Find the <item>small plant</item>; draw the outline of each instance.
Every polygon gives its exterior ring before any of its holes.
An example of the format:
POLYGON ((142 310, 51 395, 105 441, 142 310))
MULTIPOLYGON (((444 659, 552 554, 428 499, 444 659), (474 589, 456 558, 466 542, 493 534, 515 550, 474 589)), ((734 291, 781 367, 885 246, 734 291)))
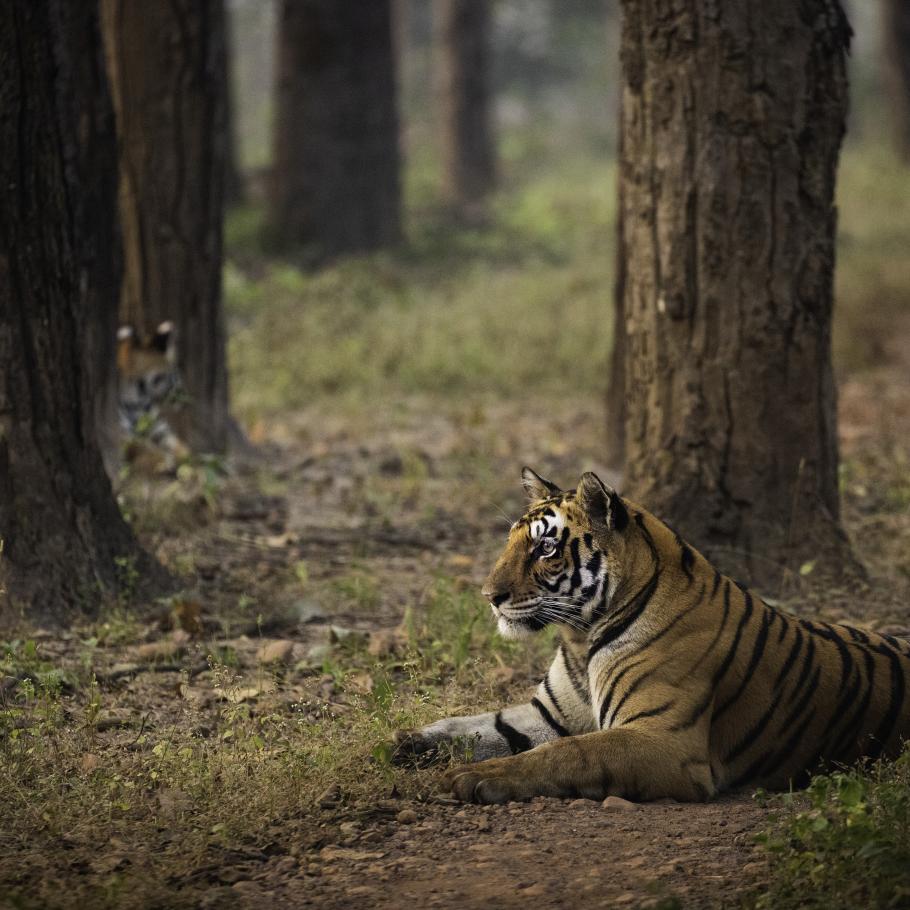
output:
POLYGON ((814 777, 806 792, 777 797, 782 807, 768 830, 758 837, 771 862, 768 890, 756 898, 755 907, 776 910, 799 907, 835 910, 854 908, 889 908, 910 906, 910 748, 897 760, 814 777))

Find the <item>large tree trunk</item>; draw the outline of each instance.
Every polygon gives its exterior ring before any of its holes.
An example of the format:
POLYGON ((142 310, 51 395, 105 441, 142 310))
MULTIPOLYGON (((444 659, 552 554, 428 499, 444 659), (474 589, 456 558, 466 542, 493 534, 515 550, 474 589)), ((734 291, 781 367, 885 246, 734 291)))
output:
POLYGON ((148 334, 162 321, 173 320, 177 327, 178 364, 191 404, 175 428, 193 450, 224 451, 228 430, 228 394, 221 293, 223 198, 227 148, 226 24, 223 0, 102 0, 103 25, 120 142, 120 209, 126 265, 121 300, 121 317, 148 334))
POLYGON ((910 0, 883 0, 884 10, 883 20, 886 78, 892 103, 894 122, 895 141, 898 153, 910 165, 910 0))
POLYGON ((835 174, 846 114, 845 54, 851 33, 836 0, 730 0, 722 4, 683 0, 670 8, 656 0, 624 0, 622 48, 621 256, 626 267, 621 287, 626 405, 626 473, 628 492, 677 526, 679 531, 725 566, 767 586, 779 584, 783 571, 807 560, 843 557, 846 545, 839 528, 835 392, 830 353, 835 226, 835 174))
POLYGON ((95 608, 104 594, 115 590, 128 564, 147 571, 152 566, 121 517, 103 467, 96 434, 99 386, 106 383, 114 362, 113 345, 117 298, 115 134, 94 4, 54 0, 3 4, 0 12, 0 180, 6 194, 0 213, 0 441, 0 622, 24 613, 39 619, 63 619, 73 607, 95 608))
POLYGON ((334 0, 283 0, 278 31, 277 105, 275 122, 274 157, 269 189, 269 233, 273 242, 284 248, 296 247, 315 260, 338 254, 375 249, 400 239, 400 175, 394 62, 392 48, 391 0, 372 0, 368 3, 338 2, 334 0))
POLYGON ((490 0, 438 0, 435 8, 438 109, 440 114, 444 191, 449 202, 459 211, 468 215, 474 212, 493 188, 495 180, 495 152, 491 116, 489 48, 491 9, 490 0))

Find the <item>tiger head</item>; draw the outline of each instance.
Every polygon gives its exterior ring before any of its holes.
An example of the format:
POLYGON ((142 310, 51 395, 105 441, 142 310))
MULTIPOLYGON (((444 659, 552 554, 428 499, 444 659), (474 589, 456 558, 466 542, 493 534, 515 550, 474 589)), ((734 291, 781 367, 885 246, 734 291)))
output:
POLYGON ((482 593, 489 600, 501 635, 512 638, 522 637, 551 623, 561 624, 583 635, 602 613, 613 594, 624 564, 629 513, 621 497, 592 472, 584 473, 576 490, 563 491, 525 466, 522 473, 523 484, 530 501, 530 508, 511 528, 506 546, 483 586, 482 593))
POLYGON ((132 326, 124 326, 119 329, 117 337, 117 359, 120 406, 138 414, 147 410, 151 406, 160 405, 179 390, 180 385, 176 362, 176 353, 173 322, 167 321, 160 324, 152 335, 142 338, 132 326))

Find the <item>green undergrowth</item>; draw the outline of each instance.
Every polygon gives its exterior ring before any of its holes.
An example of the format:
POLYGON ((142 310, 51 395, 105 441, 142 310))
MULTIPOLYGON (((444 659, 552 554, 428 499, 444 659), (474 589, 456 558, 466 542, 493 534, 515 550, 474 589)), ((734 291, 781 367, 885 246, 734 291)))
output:
MULTIPOLYGON (((305 855, 338 835, 332 827, 345 817, 368 817, 375 802, 393 795, 421 800, 437 792, 437 771, 404 770, 391 764, 395 730, 417 727, 449 714, 483 709, 523 691, 544 665, 553 640, 546 634, 525 643, 506 642, 493 633, 487 603, 455 579, 440 575, 408 610, 386 649, 369 648, 365 635, 343 635, 317 660, 291 665, 251 665, 213 640, 188 644, 180 673, 145 673, 147 701, 123 715, 122 688, 130 678, 106 683, 105 651, 137 636, 139 628, 124 611, 78 633, 64 662, 57 647, 26 639, 0 643, 0 855, 0 892, 18 907, 193 905, 194 870, 200 867, 225 868, 225 855, 265 849, 288 850, 291 839, 305 855), (320 798, 329 790, 336 794, 331 808, 320 808, 320 798), (202 659, 208 671, 191 675, 190 668, 202 659)), ((367 573, 360 573, 338 597, 371 597, 367 573)))
POLYGON ((910 908, 910 747, 898 760, 815 777, 807 791, 776 798, 780 807, 760 841, 771 863, 766 888, 754 905, 762 910, 786 910, 800 908, 827 910, 854 910, 858 908, 910 908))

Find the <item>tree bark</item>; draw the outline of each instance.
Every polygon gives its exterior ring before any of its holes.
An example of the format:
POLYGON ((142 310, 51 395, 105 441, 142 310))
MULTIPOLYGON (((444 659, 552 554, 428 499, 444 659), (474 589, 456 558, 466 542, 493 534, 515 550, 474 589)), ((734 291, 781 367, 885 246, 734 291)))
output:
POLYGON ((462 213, 471 215, 481 204, 495 186, 495 149, 492 124, 489 51, 491 8, 490 0, 438 0, 434 10, 436 14, 436 37, 438 109, 440 113, 443 168, 443 189, 449 203, 462 213))
POLYGON ((905 162, 910 164, 910 0, 884 0, 884 13, 883 17, 886 78, 893 109, 895 143, 898 153, 905 162))
POLYGON ((0 213, 0 553, 0 622, 28 613, 31 619, 63 621, 76 607, 90 611, 123 580, 123 568, 131 566, 143 572, 153 570, 120 514, 104 469, 96 435, 99 391, 112 370, 118 275, 115 205, 116 181, 114 124, 104 71, 96 7, 62 0, 33 0, 3 5, 0 14, 0 182, 7 192, 0 213))
POLYGON ((120 213, 124 239, 125 269, 121 301, 122 320, 149 334, 162 320, 176 323, 178 366, 191 403, 173 427, 192 450, 224 451, 229 427, 228 390, 221 291, 223 204, 227 149, 226 24, 223 0, 101 0, 103 26, 120 142, 120 213))
POLYGON ((400 240, 400 174, 394 59, 392 49, 391 0, 356 3, 333 0, 283 0, 278 33, 278 71, 273 164, 269 188, 268 232, 276 246, 299 249, 315 261, 339 254, 371 250, 400 240))
POLYGON ((621 256, 625 271, 621 285, 626 405, 626 474, 628 491, 728 569, 767 586, 780 584, 783 571, 817 558, 835 564, 848 550, 838 523, 838 462, 834 385, 830 355, 835 226, 835 176, 846 111, 845 55, 851 32, 836 0, 727 0, 682 0, 671 7, 653 0, 624 0, 622 46, 621 256))

